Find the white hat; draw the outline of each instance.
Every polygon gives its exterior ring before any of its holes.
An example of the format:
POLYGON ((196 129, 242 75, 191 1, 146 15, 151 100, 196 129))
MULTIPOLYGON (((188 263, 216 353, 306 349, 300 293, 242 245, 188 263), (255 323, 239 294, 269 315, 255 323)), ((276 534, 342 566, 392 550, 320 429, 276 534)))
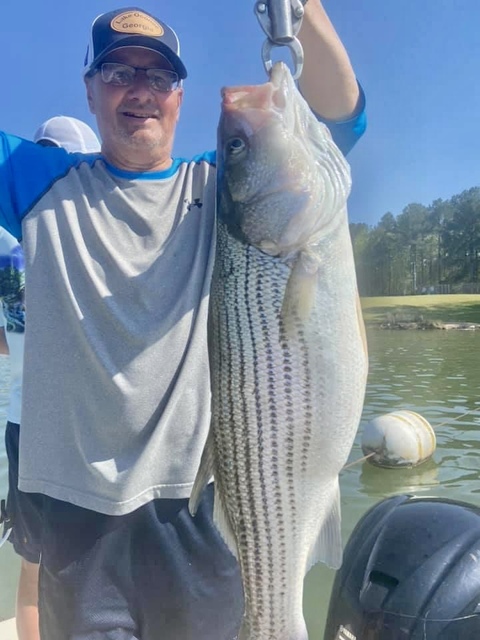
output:
POLYGON ((36 143, 42 140, 47 140, 60 147, 64 148, 69 152, 95 153, 100 151, 100 143, 94 131, 85 123, 75 118, 66 116, 56 116, 51 118, 42 124, 35 133, 33 139, 36 143))

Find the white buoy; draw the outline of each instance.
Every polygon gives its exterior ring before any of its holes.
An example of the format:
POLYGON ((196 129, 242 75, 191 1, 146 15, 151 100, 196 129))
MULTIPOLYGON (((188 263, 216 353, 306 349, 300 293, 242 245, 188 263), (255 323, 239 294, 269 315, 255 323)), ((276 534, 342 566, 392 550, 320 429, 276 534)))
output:
POLYGON ((417 413, 409 410, 401 410, 375 417, 364 427, 361 444, 364 455, 374 454, 367 460, 376 465, 386 467, 396 467, 415 466, 420 464, 431 457, 436 447, 436 438, 433 429, 427 420, 417 413))

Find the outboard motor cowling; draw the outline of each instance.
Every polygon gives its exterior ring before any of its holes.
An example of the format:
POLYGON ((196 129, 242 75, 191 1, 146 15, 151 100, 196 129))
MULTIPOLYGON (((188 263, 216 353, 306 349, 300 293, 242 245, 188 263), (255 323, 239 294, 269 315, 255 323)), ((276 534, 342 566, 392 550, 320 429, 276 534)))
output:
POLYGON ((345 549, 343 564, 336 576, 333 586, 324 640, 480 640, 480 509, 472 504, 434 498, 420 498, 404 495, 383 500, 367 512, 356 526, 345 549))

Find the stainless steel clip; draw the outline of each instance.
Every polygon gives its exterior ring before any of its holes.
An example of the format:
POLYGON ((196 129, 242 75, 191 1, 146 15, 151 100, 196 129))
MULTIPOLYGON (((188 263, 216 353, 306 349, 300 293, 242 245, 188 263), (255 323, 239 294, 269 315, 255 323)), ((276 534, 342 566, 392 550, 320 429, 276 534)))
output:
POLYGON ((303 5, 301 0, 259 0, 255 6, 255 13, 260 24, 267 37, 262 48, 262 57, 265 68, 268 74, 273 66, 271 54, 273 48, 285 46, 289 48, 291 53, 294 67, 293 79, 298 79, 302 73, 304 58, 302 45, 296 36, 300 29, 304 13, 303 5))

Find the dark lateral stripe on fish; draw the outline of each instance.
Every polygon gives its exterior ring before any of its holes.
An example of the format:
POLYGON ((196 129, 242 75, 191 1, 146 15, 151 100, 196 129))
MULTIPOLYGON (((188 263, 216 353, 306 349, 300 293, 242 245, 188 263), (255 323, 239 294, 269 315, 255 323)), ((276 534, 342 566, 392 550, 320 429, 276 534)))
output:
POLYGON ((293 535, 295 535, 296 529, 295 523, 297 515, 296 510, 294 478, 295 458, 295 425, 294 414, 293 381, 292 374, 293 368, 292 355, 285 330, 283 324, 280 319, 280 342, 282 350, 283 364, 283 379, 285 399, 285 414, 284 418, 287 431, 285 440, 286 446, 286 463, 285 468, 287 480, 288 494, 288 498, 289 504, 292 510, 292 521, 290 525, 293 535))
MULTIPOLYGON (((233 459, 237 462, 234 466, 234 481, 229 489, 234 492, 234 504, 237 505, 238 513, 229 515, 232 517, 237 518, 244 528, 251 524, 247 521, 247 514, 250 514, 253 520, 255 520, 255 514, 249 507, 250 500, 248 495, 244 495, 241 490, 240 479, 241 475, 245 473, 250 463, 248 446, 245 452, 245 459, 242 464, 239 452, 239 445, 237 437, 232 437, 233 459)), ((235 402, 234 398, 235 388, 234 364, 231 357, 226 357, 228 376, 228 389, 226 395, 225 402, 228 408, 229 424, 235 424, 235 402)), ((243 349, 241 332, 238 330, 239 324, 237 309, 234 307, 230 310, 233 315, 233 321, 237 329, 234 334, 240 342, 240 349, 243 349)), ((230 354, 230 345, 226 337, 231 334, 228 330, 224 336, 225 344, 222 346, 221 353, 230 354)), ((245 383, 245 372, 243 367, 240 367, 238 372, 240 377, 240 387, 245 383)), ((249 579, 249 567, 245 567, 245 573, 246 579, 249 579)), ((228 306, 221 311, 226 314, 229 310, 228 306)), ((217 368, 220 373, 225 369, 221 366, 217 368)), ((243 406, 241 411, 245 412, 245 406, 243 406)), ((227 316, 226 321, 228 327, 229 323, 227 316)))
MULTIPOLYGON (((271 438, 270 444, 272 456, 271 460, 274 491, 272 498, 274 502, 276 528, 279 539, 278 551, 281 555, 281 574, 274 577, 286 593, 287 579, 285 565, 287 551, 285 537, 285 522, 283 505, 282 486, 279 470, 280 455, 278 437, 278 422, 281 410, 277 403, 275 365, 278 348, 271 340, 277 341, 277 335, 271 333, 271 319, 264 307, 265 292, 273 293, 269 290, 271 282, 265 283, 265 275, 269 271, 265 269, 257 269, 257 282, 255 296, 257 307, 256 311, 260 324, 263 347, 266 357, 266 365, 269 421, 271 438)), ((274 611, 273 594, 270 592, 271 610, 274 611)), ((273 620, 272 622, 271 632, 274 633, 273 620)))
MULTIPOLYGON (((235 510, 231 515, 237 526, 237 531, 240 535, 239 544, 239 557, 245 582, 250 585, 252 596, 251 606, 259 611, 268 609, 263 593, 258 592, 259 581, 256 569, 261 566, 262 550, 259 546, 247 546, 246 541, 253 536, 255 540, 259 539, 258 533, 264 524, 259 521, 252 483, 244 481, 250 477, 248 471, 253 468, 256 456, 255 441, 251 441, 249 435, 249 422, 245 420, 239 424, 237 420, 239 413, 247 418, 248 414, 248 399, 237 389, 236 380, 241 390, 251 372, 242 355, 254 348, 248 336, 242 331, 245 321, 245 311, 242 297, 250 284, 246 278, 245 259, 239 262, 235 248, 230 252, 231 245, 224 229, 219 229, 219 242, 223 241, 225 245, 218 256, 223 260, 221 272, 229 273, 229 288, 224 289, 225 283, 220 279, 216 284, 221 290, 218 295, 219 302, 217 312, 217 320, 223 314, 216 326, 223 326, 225 339, 222 350, 230 366, 216 369, 221 383, 224 376, 228 373, 228 399, 230 422, 221 431, 225 445, 220 450, 228 449, 230 440, 234 442, 235 477, 233 479, 229 468, 224 475, 230 479, 228 490, 231 502, 235 510), (227 289, 230 295, 227 300, 221 297, 227 289), (235 353, 240 354, 240 358, 234 361, 231 356, 235 353), (246 517, 247 513, 252 517, 249 521, 246 517)), ((220 410, 219 420, 224 421, 224 412, 220 410)), ((221 404, 226 399, 221 396, 217 399, 221 404)))
POLYGON ((310 375, 309 349, 305 339, 304 332, 302 328, 298 333, 300 347, 303 359, 302 364, 302 368, 304 376, 303 381, 303 388, 304 392, 303 403, 305 420, 304 423, 304 432, 302 440, 301 457, 301 466, 302 474, 306 474, 310 457, 309 452, 312 435, 313 410, 311 402, 312 394, 312 389, 310 375))
MULTIPOLYGON (((243 353, 244 346, 241 325, 241 311, 237 305, 223 304, 221 295, 218 295, 220 303, 213 306, 217 326, 226 326, 226 331, 218 336, 222 341, 219 349, 215 351, 216 357, 222 359, 211 368, 217 377, 217 383, 214 388, 223 389, 227 377, 226 393, 221 393, 216 404, 220 408, 218 419, 221 423, 227 415, 227 429, 216 430, 224 443, 220 443, 219 450, 227 450, 232 447, 232 454, 234 475, 232 478, 232 468, 224 469, 221 477, 230 481, 222 489, 229 498, 229 503, 235 506, 235 512, 229 514, 229 518, 236 523, 238 530, 258 527, 251 485, 247 484, 244 491, 240 480, 246 477, 247 471, 251 464, 251 454, 247 439, 247 425, 243 423, 243 428, 240 433, 230 427, 236 424, 235 413, 239 411, 236 402, 238 395, 236 385, 236 374, 238 374, 241 388, 245 383, 246 375, 244 363, 234 362, 231 356, 232 346, 229 340, 238 340, 240 353, 243 353), (244 452, 245 458, 238 453, 244 452)), ((223 254, 225 272, 234 274, 236 290, 240 288, 239 279, 243 275, 235 270, 236 265, 229 252, 225 250, 223 254)), ((245 580, 251 581, 250 562, 242 562, 245 580)), ((241 411, 246 415, 246 403, 243 394, 239 399, 242 404, 241 411)), ((217 281, 214 276, 215 287, 221 289, 225 286, 221 278, 217 281)), ((239 560, 242 561, 241 554, 242 548, 238 548, 239 560)), ((213 295, 212 299, 217 301, 217 295, 213 295)), ((223 242, 226 243, 226 236, 223 234, 223 242)), ((239 547, 243 543, 239 540, 239 547)), ((218 235, 222 236, 221 230, 218 235)))
MULTIPOLYGON (((250 527, 253 531, 258 530, 258 515, 255 505, 252 485, 245 482, 245 491, 243 491, 241 482, 247 477, 248 471, 251 467, 253 455, 248 434, 248 422, 244 421, 241 431, 234 430, 233 437, 235 444, 236 451, 243 450, 245 454, 245 464, 241 474, 239 473, 236 480, 238 495, 238 504, 241 508, 244 517, 243 522, 243 531, 250 527), (251 521, 247 523, 246 514, 251 514, 251 521)), ((241 329, 242 325, 242 312, 240 304, 233 304, 232 308, 235 330, 229 329, 227 333, 235 335, 239 342, 239 350, 243 355, 245 348, 244 336, 241 329)), ((245 388, 248 373, 243 358, 239 364, 240 388, 245 388)), ((245 578, 250 584, 252 580, 251 569, 251 564, 248 557, 246 560, 240 557, 245 578)), ((246 286, 247 273, 238 273, 235 278, 236 284, 234 290, 239 291, 246 286), (241 282, 238 281, 241 275, 241 282)), ((253 550, 253 566, 260 562, 260 551, 256 546, 253 550)), ((247 398, 241 393, 242 415, 247 416, 247 398)), ((231 372, 231 396, 238 395, 234 383, 233 371, 231 372)), ((236 268, 235 262, 232 262, 232 271, 236 268)), ((262 602, 260 597, 259 603, 261 607, 262 602)), ((248 548, 247 553, 252 553, 248 548)), ((236 423, 232 420, 232 425, 236 423)), ((234 459, 239 460, 238 456, 234 459)))
MULTIPOLYGON (((264 515, 263 527, 266 535, 266 543, 269 550, 267 571, 270 584, 274 582, 275 576, 271 553, 273 547, 272 540, 272 533, 274 525, 270 518, 270 505, 268 501, 265 472, 262 462, 263 454, 267 444, 266 440, 267 436, 264 426, 263 405, 260 391, 262 387, 261 372, 258 368, 261 345, 257 344, 258 330, 253 320, 257 315, 258 309, 252 309, 251 304, 255 301, 251 295, 252 287, 256 285, 256 280, 251 280, 251 276, 255 276, 257 270, 255 264, 257 256, 252 261, 252 253, 258 254, 258 250, 248 246, 246 253, 245 273, 246 271, 245 289, 241 294, 247 302, 246 308, 247 322, 252 342, 254 391, 256 415, 256 428, 248 428, 249 437, 257 440, 254 434, 258 434, 258 468, 262 501, 262 511, 264 515)), ((261 576, 257 576, 256 584, 258 593, 258 587, 265 583, 261 576)), ((270 600, 270 612, 272 609, 273 590, 269 590, 268 596, 270 600)), ((255 566, 262 567, 259 555, 259 562, 255 566)))

